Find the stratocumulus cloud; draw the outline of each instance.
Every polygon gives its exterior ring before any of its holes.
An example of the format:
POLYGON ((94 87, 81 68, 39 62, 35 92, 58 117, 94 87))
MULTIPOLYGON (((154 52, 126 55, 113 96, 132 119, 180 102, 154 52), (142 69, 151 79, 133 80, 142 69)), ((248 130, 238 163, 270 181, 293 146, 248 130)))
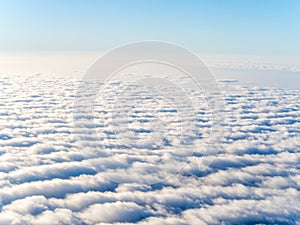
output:
MULTIPOLYGON (((172 108, 159 108, 158 114, 163 121, 169 121, 165 127, 167 133, 159 144, 148 137, 149 133, 156 131, 150 126, 152 119, 148 112, 154 103, 150 101, 139 110, 135 110, 129 120, 122 118, 116 118, 115 123, 124 124, 129 122, 132 132, 143 141, 133 142, 131 148, 125 148, 115 136, 109 121, 111 117, 111 108, 96 106, 96 110, 100 117, 95 118, 91 115, 81 115, 77 120, 79 128, 73 133, 73 101, 77 96, 76 88, 81 84, 79 80, 41 76, 16 76, 10 77, 1 75, 0 84, 1 89, 0 110, 0 200, 1 205, 0 224, 221 224, 242 224, 246 223, 277 224, 300 224, 300 92, 296 90, 257 87, 235 82, 219 82, 225 93, 226 111, 224 138, 217 153, 205 154, 196 151, 192 154, 185 154, 184 149, 178 148, 176 152, 171 149, 178 144, 178 125, 180 121, 172 108), (172 174, 168 179, 159 180, 150 173, 153 165, 162 170, 162 177, 172 174), (96 153, 92 150, 100 146, 103 151, 96 153), (160 163, 162 158, 172 163, 160 163), (97 169, 93 168, 93 162, 97 162, 97 169), (97 133, 91 133, 90 129, 96 129, 97 133), (80 141, 76 132, 81 136, 80 141)), ((184 140, 198 141, 207 137, 211 127, 210 115, 206 113, 207 106, 197 108, 200 117, 195 125, 201 132, 191 131, 183 134, 184 140)), ((182 117, 183 123, 193 125, 189 118, 182 117)), ((132 135, 124 135, 124 140, 131 140, 132 135)), ((113 87, 116 92, 120 83, 115 83, 113 87)), ((124 125, 118 131, 123 132, 124 125)))

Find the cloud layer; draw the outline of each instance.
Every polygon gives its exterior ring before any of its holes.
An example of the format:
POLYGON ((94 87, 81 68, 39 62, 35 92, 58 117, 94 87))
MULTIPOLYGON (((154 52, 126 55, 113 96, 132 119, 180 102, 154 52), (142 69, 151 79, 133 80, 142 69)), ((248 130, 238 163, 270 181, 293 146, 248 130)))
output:
MULTIPOLYGON (((82 125, 80 129, 76 129, 79 135, 73 133, 73 101, 77 96, 76 88, 81 84, 79 80, 41 76, 1 76, 0 83, 1 90, 0 105, 0 200, 1 205, 0 224, 221 224, 242 224, 246 223, 277 224, 300 224, 300 91, 257 87, 237 82, 220 81, 221 89, 225 92, 226 114, 224 138, 218 150, 213 152, 205 152, 205 146, 211 124, 211 116, 206 104, 200 96, 193 97, 199 103, 197 110, 199 117, 197 121, 192 121, 180 115, 172 107, 154 106, 158 102, 144 101, 132 112, 129 119, 116 116, 114 122, 118 124, 129 123, 130 131, 137 135, 140 142, 131 142, 131 147, 127 148, 115 135, 112 124, 109 120, 111 107, 101 107, 101 102, 95 107, 96 115, 83 115, 76 119, 77 123, 82 125), (157 109, 156 114, 166 125, 162 127, 151 127, 153 109, 157 109), (180 133, 180 124, 198 128, 188 132, 180 133), (188 151, 192 143, 203 147, 192 154, 188 151), (178 134, 183 134, 183 139, 191 142, 178 143, 178 134), (163 128, 163 135, 158 134, 154 140, 151 135, 163 128), (89 133, 96 126, 97 134, 89 133), (91 166, 97 166, 96 172, 91 166)), ((129 131, 123 125, 116 130, 121 133, 129 131)), ((130 140, 132 134, 122 136, 122 140, 130 140)), ((111 88, 116 91, 121 89, 120 83, 111 88)))

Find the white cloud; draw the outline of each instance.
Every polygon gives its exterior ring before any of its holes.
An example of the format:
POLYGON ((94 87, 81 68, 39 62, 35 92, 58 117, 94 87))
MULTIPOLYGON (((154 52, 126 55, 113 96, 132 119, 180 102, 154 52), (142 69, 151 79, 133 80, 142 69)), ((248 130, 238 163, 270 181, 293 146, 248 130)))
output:
POLYGON ((145 218, 150 215, 144 207, 140 206, 135 203, 131 202, 121 202, 117 201, 112 203, 96 204, 92 205, 80 213, 78 213, 79 217, 87 224, 93 224, 101 222, 111 223, 120 222, 136 222, 145 218))
MULTIPOLYGON (((80 136, 72 135, 72 102, 76 94, 75 88, 79 81, 54 77, 46 79, 42 76, 19 77, 15 76, 5 78, 2 76, 0 80, 1 95, 0 100, 0 128, 0 224, 185 224, 210 224, 279 223, 294 224, 300 220, 300 169, 299 165, 300 155, 300 91, 257 87, 235 82, 221 82, 222 89, 226 91, 226 105, 227 117, 225 121, 226 127, 223 141, 218 152, 195 152, 192 157, 189 142, 181 146, 178 140, 178 121, 174 115, 174 110, 159 111, 159 115, 168 122, 163 142, 156 146, 157 140, 150 140, 147 132, 152 129, 150 125, 147 105, 142 106, 141 112, 137 111, 129 121, 136 125, 135 132, 146 140, 141 139, 128 149, 116 138, 109 123, 110 114, 102 109, 95 116, 80 114, 77 121, 81 128, 76 130, 80 136), (104 123, 97 125, 98 134, 92 131, 95 121, 104 123), (98 168, 98 173, 92 169, 92 165, 98 168), (85 139, 79 145, 79 137, 85 139), (118 184, 113 181, 122 182, 118 184)), ((199 140, 195 140, 197 131, 193 130, 185 133, 185 138, 200 145, 209 136, 210 116, 206 114, 203 106, 197 127, 200 131, 199 140)), ((126 119, 120 117, 121 131, 127 131, 126 119)), ((191 119, 183 117, 186 123, 193 126, 191 119)))

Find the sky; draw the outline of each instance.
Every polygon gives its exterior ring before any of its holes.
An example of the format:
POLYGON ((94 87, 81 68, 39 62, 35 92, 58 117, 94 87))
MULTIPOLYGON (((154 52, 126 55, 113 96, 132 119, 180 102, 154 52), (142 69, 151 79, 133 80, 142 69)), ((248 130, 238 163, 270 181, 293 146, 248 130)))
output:
POLYGON ((238 0, 220 1, 163 1, 153 0, 149 1, 125 0, 100 1, 92 0, 76 0, 72 1, 62 0, 41 1, 37 0, 20 1, 16 0, 0 0, 0 51, 107 51, 117 46, 136 41, 147 40, 161 40, 179 44, 199 53, 208 54, 239 54, 300 56, 300 31, 299 27, 300 15, 300 1, 284 0, 262 1, 258 0, 236 1, 238 0))
MULTIPOLYGON (((46 220, 54 224, 94 225, 98 224, 177 225, 221 224, 300 224, 300 41, 299 21, 300 1, 239 0, 173 1, 159 0, 120 1, 64 0, 0 0, 0 224, 27 224, 44 225, 46 220), (111 74, 99 70, 99 78, 103 78, 103 74, 109 76, 104 85, 98 80, 87 80, 92 65, 105 65, 106 59, 93 64, 103 53, 125 43, 153 39, 176 43, 189 49, 198 54, 215 76, 215 82, 212 75, 198 83, 198 75, 203 78, 201 71, 186 75, 175 70, 176 65, 166 72, 159 66, 170 65, 167 60, 155 63, 152 57, 145 61, 134 61, 129 65, 120 65, 119 70, 111 74)), ((119 65, 118 56, 110 61, 119 65)), ((162 47, 159 53, 166 53, 162 47)))

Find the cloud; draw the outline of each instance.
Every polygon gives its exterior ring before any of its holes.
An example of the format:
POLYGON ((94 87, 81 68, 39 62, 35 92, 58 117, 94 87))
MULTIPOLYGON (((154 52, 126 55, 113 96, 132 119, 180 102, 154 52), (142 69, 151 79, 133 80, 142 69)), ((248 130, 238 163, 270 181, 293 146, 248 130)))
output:
POLYGON ((88 224, 93 224, 101 222, 111 223, 120 222, 136 222, 145 218, 150 215, 151 215, 144 207, 140 206, 135 203, 131 202, 121 202, 117 201, 112 203, 96 204, 92 205, 86 209, 81 213, 79 213, 79 217, 83 220, 82 221, 88 224))
MULTIPOLYGON (((154 102, 148 101, 138 107, 129 118, 115 116, 115 127, 110 123, 112 107, 97 105, 95 115, 78 114, 76 120, 78 127, 74 132, 72 123, 73 101, 77 97, 76 87, 82 83, 77 80, 65 78, 34 76, 11 76, 4 79, 2 74, 0 81, 1 92, 0 106, 0 224, 180 224, 232 224, 259 223, 296 224, 300 219, 300 132, 300 91, 272 88, 263 88, 238 82, 220 82, 221 89, 225 91, 226 111, 224 138, 217 151, 209 152, 205 142, 209 136, 212 116, 207 112, 207 105, 199 105, 197 122, 183 116, 184 123, 194 128, 183 134, 184 141, 180 141, 180 120, 173 107, 165 109, 160 105, 156 115, 167 126, 155 126, 164 131, 162 135, 157 131, 151 140, 151 132, 155 130, 151 123, 154 102), (113 129, 122 132, 134 132, 117 138, 113 129), (193 143, 201 146, 194 153, 193 143), (132 140, 130 147, 123 143, 132 140), (134 141, 134 134, 140 140, 134 141)), ((115 94, 123 88, 120 81, 111 87, 115 94)), ((193 96, 200 101, 200 96, 193 96)))

